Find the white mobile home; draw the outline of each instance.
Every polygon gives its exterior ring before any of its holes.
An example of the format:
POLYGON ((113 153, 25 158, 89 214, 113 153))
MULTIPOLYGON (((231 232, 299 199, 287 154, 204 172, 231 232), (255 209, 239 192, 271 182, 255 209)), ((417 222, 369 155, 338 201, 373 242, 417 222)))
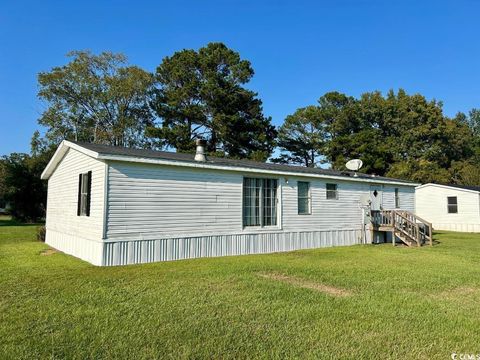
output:
POLYGON ((345 172, 211 157, 205 158, 202 146, 197 146, 197 155, 152 151, 63 141, 41 177, 48 180, 46 242, 53 247, 97 265, 118 265, 201 257, 263 253, 331 246, 350 245, 365 242, 368 237, 365 231, 365 203, 374 210, 395 208, 414 211, 415 184, 395 179, 345 172))
POLYGON ((0 199, 0 214, 4 214, 9 212, 10 208, 10 207, 9 203, 5 200, 1 198, 0 199))
POLYGON ((456 185, 443 185, 430 183, 416 187, 416 213, 431 222, 436 230, 446 230, 466 232, 480 232, 480 187, 456 185))

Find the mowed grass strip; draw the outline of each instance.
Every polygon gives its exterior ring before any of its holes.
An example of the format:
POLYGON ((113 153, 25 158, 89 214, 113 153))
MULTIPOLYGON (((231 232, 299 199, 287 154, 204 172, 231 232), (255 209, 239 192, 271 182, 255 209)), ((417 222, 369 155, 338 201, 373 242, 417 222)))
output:
POLYGON ((396 358, 446 359, 453 353, 480 353, 480 234, 436 233, 437 245, 433 247, 403 248, 389 245, 344 247, 262 255, 201 259, 119 267, 99 268, 65 254, 52 252, 45 256, 48 246, 35 241, 35 225, 4 224, 0 229, 0 358, 72 359, 228 358, 396 358), (325 288, 343 290, 349 296, 333 296, 325 288), (325 291, 311 289, 314 283, 325 291))

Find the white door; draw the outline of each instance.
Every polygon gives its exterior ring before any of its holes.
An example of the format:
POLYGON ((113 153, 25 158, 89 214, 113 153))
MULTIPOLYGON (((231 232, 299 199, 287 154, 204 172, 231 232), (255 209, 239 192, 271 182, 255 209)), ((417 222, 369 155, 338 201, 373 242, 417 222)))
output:
POLYGON ((383 194, 381 185, 372 185, 371 184, 370 189, 371 210, 381 210, 382 204, 382 196, 383 194))

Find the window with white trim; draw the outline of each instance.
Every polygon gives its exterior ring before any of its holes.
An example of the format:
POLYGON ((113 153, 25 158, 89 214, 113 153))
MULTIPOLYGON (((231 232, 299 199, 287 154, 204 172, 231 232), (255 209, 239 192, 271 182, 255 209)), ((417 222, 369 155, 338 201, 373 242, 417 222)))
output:
POLYGON ((251 178, 244 178, 243 187, 243 224, 245 227, 252 226, 273 226, 277 225, 277 202, 278 204, 277 193, 278 181, 275 179, 251 178))
POLYGON ((310 187, 310 183, 308 182, 298 181, 297 184, 298 209, 298 214, 301 215, 307 215, 311 214, 311 202, 310 187))
POLYGON ((455 196, 451 197, 447 197, 447 205, 448 213, 458 213, 458 206, 457 197, 455 196))
POLYGON ((337 184, 329 183, 327 183, 326 186, 326 199, 338 199, 338 188, 337 184))

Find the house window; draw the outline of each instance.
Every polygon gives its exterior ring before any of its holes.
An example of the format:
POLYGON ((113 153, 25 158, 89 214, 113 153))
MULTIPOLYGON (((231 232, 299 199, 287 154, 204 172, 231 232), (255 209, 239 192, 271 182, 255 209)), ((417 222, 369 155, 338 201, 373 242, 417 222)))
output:
POLYGON ((90 211, 91 189, 91 184, 92 172, 90 171, 86 173, 79 174, 78 198, 77 207, 77 216, 90 216, 90 211))
POLYGON ((277 225, 277 179, 248 178, 244 178, 243 189, 243 220, 244 226, 272 226, 277 225))
POLYGON ((338 199, 338 193, 337 184, 331 184, 327 183, 326 186, 326 198, 329 199, 338 199))
POLYGON ((400 204, 399 189, 397 188, 395 188, 395 208, 400 208, 400 204))
POLYGON ((298 181, 297 184, 298 207, 298 214, 302 215, 306 215, 311 214, 311 205, 310 188, 310 184, 311 183, 307 182, 298 181))
POLYGON ((447 201, 448 213, 458 213, 458 209, 457 198, 456 196, 454 197, 447 197, 447 201))

